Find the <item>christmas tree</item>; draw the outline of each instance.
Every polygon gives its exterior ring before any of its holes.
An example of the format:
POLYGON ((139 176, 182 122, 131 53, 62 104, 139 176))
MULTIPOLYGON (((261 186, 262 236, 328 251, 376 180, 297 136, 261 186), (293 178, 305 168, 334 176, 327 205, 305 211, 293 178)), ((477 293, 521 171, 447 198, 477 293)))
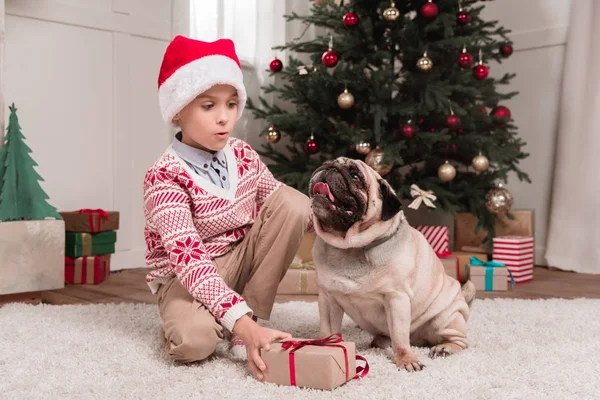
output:
POLYGON ((301 16, 294 12, 284 17, 289 21, 301 20, 307 28, 313 24, 327 33, 312 40, 303 40, 304 35, 274 49, 292 52, 286 63, 276 57, 270 64, 270 71, 279 77, 283 84, 263 87, 264 93, 274 93, 281 101, 270 104, 261 96, 259 105, 250 100, 248 106, 256 117, 268 121, 264 133, 268 141, 259 153, 272 161, 269 167, 279 179, 305 193, 311 173, 325 161, 340 156, 363 159, 390 182, 401 198, 428 195, 436 201, 424 203, 446 212, 468 211, 477 216, 481 226, 494 236, 495 213, 508 211, 513 203, 511 193, 500 187, 512 171, 519 180, 530 180, 517 164, 528 155, 520 150, 525 144, 518 136, 508 108, 501 103, 515 96, 517 92, 501 93, 495 88, 509 83, 514 74, 495 77, 489 72, 492 62, 500 62, 514 51, 507 30, 481 18, 483 7, 472 0, 410 0, 401 2, 364 0, 334 1, 314 1, 310 15, 301 16), (283 135, 287 137, 288 145, 277 144, 283 135), (311 63, 303 62, 298 57, 310 57, 311 63))
POLYGON ((17 108, 13 105, 9 107, 11 111, 4 145, 0 151, 0 209, 0 221, 23 220, 43 220, 47 218, 62 219, 56 209, 46 202, 48 197, 41 187, 38 181, 43 181, 34 168, 38 164, 30 157, 31 149, 24 143, 25 137, 22 133, 16 112, 17 108))

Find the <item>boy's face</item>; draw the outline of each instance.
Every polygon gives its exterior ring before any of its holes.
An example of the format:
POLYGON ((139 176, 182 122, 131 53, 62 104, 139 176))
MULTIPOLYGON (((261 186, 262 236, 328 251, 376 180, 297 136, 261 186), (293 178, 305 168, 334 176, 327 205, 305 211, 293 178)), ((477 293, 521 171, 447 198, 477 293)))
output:
POLYGON ((182 132, 182 142, 190 146, 213 152, 221 150, 225 147, 236 120, 238 108, 238 98, 236 89, 229 85, 215 85, 197 97, 185 107, 173 119, 177 121, 182 132))

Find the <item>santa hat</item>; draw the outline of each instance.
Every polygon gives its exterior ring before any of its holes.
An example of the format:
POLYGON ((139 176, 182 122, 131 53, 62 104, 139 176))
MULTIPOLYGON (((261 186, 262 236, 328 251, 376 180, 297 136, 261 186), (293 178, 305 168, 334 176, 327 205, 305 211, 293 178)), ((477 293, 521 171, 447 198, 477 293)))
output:
POLYGON ((228 39, 220 39, 214 42, 205 42, 188 38, 180 35, 174 38, 167 48, 164 55, 158 79, 159 104, 163 118, 167 123, 171 123, 174 116, 199 95, 213 86, 220 84, 228 84, 236 88, 239 100, 237 120, 239 119, 244 109, 247 97, 240 63, 235 51, 234 43, 228 39))

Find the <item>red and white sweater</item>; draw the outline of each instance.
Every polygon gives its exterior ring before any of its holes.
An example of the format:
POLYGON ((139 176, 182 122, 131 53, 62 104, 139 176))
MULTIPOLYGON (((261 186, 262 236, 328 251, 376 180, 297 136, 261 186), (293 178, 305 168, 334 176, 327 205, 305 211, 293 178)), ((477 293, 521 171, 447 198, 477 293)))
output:
MULTIPOLYGON (((146 262, 153 270, 147 274, 146 281, 155 294, 160 285, 175 276, 179 279, 186 290, 209 310, 222 325, 231 331, 237 319, 252 312, 241 296, 228 287, 218 273, 212 260, 228 251, 233 243, 244 237, 251 227, 266 198, 284 184, 276 180, 254 150, 242 140, 231 138, 224 150, 227 160, 229 179, 229 190, 217 186, 196 174, 175 152, 170 146, 146 173, 144 184, 146 262)), ((312 230, 312 220, 306 230, 312 230)))

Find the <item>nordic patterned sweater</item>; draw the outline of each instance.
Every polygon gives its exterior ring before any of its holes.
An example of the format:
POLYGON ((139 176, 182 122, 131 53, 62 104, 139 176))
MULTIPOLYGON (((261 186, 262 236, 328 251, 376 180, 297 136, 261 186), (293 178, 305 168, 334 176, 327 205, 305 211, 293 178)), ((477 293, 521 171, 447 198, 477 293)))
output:
MULTIPOLYGON (((251 227, 266 198, 284 184, 276 180, 254 150, 242 140, 231 138, 224 150, 227 160, 229 179, 229 190, 217 186, 196 174, 175 152, 171 145, 146 173, 144 185, 146 263, 152 270, 147 274, 146 281, 154 294, 161 284, 176 276, 188 292, 208 309, 223 326, 231 331, 237 319, 252 312, 241 296, 228 287, 217 272, 213 259, 226 253, 235 242, 244 237, 251 227)), ((312 215, 306 231, 312 231, 312 215)))

